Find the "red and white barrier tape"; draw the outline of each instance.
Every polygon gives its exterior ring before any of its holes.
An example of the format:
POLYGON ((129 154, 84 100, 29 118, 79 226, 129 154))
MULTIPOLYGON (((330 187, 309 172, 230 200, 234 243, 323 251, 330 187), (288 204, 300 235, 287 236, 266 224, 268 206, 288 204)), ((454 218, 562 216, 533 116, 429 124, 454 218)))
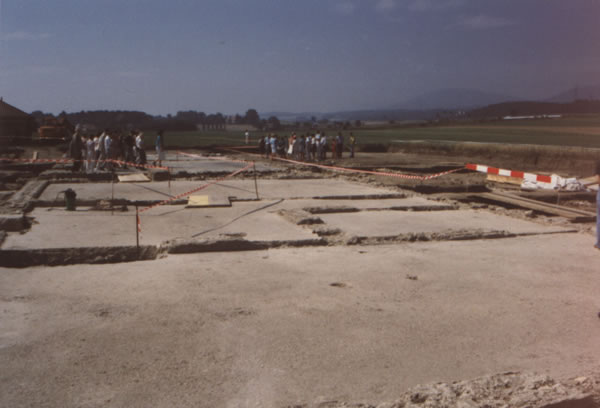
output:
POLYGON ((139 210, 137 218, 138 227, 138 231, 141 232, 141 219, 139 215, 144 212, 148 211, 153 208, 164 205, 176 200, 190 195, 196 192, 204 189, 210 186, 232 177, 240 173, 245 171, 254 166, 254 163, 251 163, 243 168, 235 171, 214 181, 200 186, 192 190, 177 195, 168 199, 144 208, 139 210))
POLYGON ((100 160, 93 159, 87 160, 89 159, 41 159, 9 158, 0 158, 0 161, 24 162, 33 163, 37 162, 40 163, 63 163, 84 162, 88 161, 97 162, 108 162, 118 164, 127 165, 132 167, 153 168, 165 170, 169 171, 169 167, 151 165, 145 164, 139 164, 113 159, 98 159, 100 160))
POLYGON ((470 170, 491 174, 504 176, 518 178, 530 181, 540 182, 547 183, 553 183, 552 176, 542 175, 538 175, 531 173, 527 173, 520 171, 501 169, 483 165, 473 164, 468 163, 465 167, 470 170))
POLYGON ((321 168, 330 170, 346 172, 353 173, 358 173, 374 175, 378 175, 409 179, 422 180, 423 178, 422 176, 402 174, 398 173, 384 172, 380 172, 364 170, 353 169, 335 166, 322 165, 311 163, 307 163, 294 160, 286 159, 278 157, 280 158, 272 158, 275 160, 301 165, 321 168))
POLYGON ((203 159, 213 160, 226 161, 242 163, 246 164, 251 162, 248 161, 235 159, 221 157, 207 156, 203 156, 195 154, 182 152, 183 151, 177 151, 177 154, 185 155, 185 156, 203 159))
MULTIPOLYGON (((335 166, 331 166, 304 162, 276 157, 272 157, 273 160, 287 162, 299 165, 316 167, 330 170, 354 173, 358 173, 383 176, 393 177, 406 179, 421 180, 421 181, 428 180, 459 171, 465 169, 463 167, 435 174, 424 176, 403 174, 399 173, 385 172, 362 170, 348 168, 335 166)), ((243 153, 231 148, 222 148, 223 150, 227 150, 239 153, 243 153)), ((260 155, 249 153, 244 153, 258 156, 260 155)))
POLYGON ((449 174, 454 173, 460 171, 464 169, 464 167, 459 167, 461 168, 458 168, 442 172, 426 176, 423 177, 423 180, 428 180, 436 178, 449 174))

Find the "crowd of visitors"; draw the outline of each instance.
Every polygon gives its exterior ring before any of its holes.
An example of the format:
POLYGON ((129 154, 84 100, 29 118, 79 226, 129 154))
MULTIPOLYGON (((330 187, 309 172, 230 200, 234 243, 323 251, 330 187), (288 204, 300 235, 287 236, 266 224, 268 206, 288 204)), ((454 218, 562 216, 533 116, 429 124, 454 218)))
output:
POLYGON ((276 134, 267 134, 259 141, 259 149, 261 154, 268 158, 279 157, 284 158, 288 158, 300 161, 324 161, 327 157, 327 152, 330 151, 332 159, 338 159, 342 158, 345 146, 350 152, 350 157, 354 158, 354 151, 356 142, 356 138, 350 133, 349 141, 346 146, 342 132, 338 132, 337 135, 329 139, 325 133, 317 132, 299 135, 293 133, 289 138, 281 137, 276 134))
MULTIPOLYGON (((84 171, 89 174, 103 170, 112 171, 114 164, 112 160, 126 162, 118 165, 123 168, 127 168, 127 162, 135 165, 145 165, 147 161, 144 144, 144 134, 138 130, 133 130, 126 132, 118 130, 106 129, 92 137, 83 135, 79 126, 76 127, 70 141, 68 154, 74 161, 72 172, 84 171)), ((164 159, 164 139, 163 132, 159 130, 156 140, 156 149, 159 167, 164 159)))

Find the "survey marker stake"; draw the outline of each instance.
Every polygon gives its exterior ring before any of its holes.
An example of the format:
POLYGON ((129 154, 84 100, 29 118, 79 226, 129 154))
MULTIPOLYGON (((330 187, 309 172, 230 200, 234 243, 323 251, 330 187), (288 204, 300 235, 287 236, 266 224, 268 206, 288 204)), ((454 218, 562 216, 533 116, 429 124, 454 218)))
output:
POLYGON ((259 197, 257 183, 256 162, 253 162, 253 166, 254 180, 256 195, 256 199, 259 200, 259 197))
POLYGON ((138 209, 138 205, 135 206, 136 210, 136 218, 135 222, 136 234, 136 243, 137 257, 139 260, 139 234, 141 225, 139 217, 138 209))
POLYGON ((110 202, 111 210, 111 215, 114 215, 114 180, 115 176, 114 172, 114 168, 113 166, 111 170, 112 175, 111 180, 111 204, 110 202))

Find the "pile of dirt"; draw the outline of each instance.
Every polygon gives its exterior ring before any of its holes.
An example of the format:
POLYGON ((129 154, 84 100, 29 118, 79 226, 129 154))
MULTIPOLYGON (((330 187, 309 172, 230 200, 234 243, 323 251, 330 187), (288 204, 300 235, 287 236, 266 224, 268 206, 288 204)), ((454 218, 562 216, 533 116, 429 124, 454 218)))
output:
POLYGON ((311 404, 292 405, 287 408, 449 408, 473 408, 477 407, 496 408, 506 407, 521 408, 600 408, 600 374, 587 377, 580 377, 564 382, 559 382, 545 375, 509 372, 495 375, 486 376, 471 380, 449 383, 439 383, 417 386, 404 393, 394 402, 386 402, 375 405, 364 403, 350 403, 338 401, 322 401, 311 404))

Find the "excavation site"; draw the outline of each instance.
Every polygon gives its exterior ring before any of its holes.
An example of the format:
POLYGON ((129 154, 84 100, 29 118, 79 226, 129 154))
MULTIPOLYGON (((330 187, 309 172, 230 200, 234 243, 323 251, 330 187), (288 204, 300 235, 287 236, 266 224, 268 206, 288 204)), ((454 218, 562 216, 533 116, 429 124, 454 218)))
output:
MULTIPOLYGON (((261 156, 255 148, 169 149, 160 166, 107 162, 102 171, 73 172, 73 161, 61 159, 53 148, 27 147, 3 154, 0 230, 0 406, 146 407, 150 406, 229 407, 535 407, 600 408, 599 333, 600 258, 592 246, 595 232, 594 192, 524 192, 512 183, 470 169, 462 158, 406 152, 358 153, 355 158, 309 163, 261 156)), ((148 164, 157 159, 148 153, 148 164)))
POLYGON ((600 0, 201 0, 59 0, 0 0, 0 408, 600 408, 600 0))

